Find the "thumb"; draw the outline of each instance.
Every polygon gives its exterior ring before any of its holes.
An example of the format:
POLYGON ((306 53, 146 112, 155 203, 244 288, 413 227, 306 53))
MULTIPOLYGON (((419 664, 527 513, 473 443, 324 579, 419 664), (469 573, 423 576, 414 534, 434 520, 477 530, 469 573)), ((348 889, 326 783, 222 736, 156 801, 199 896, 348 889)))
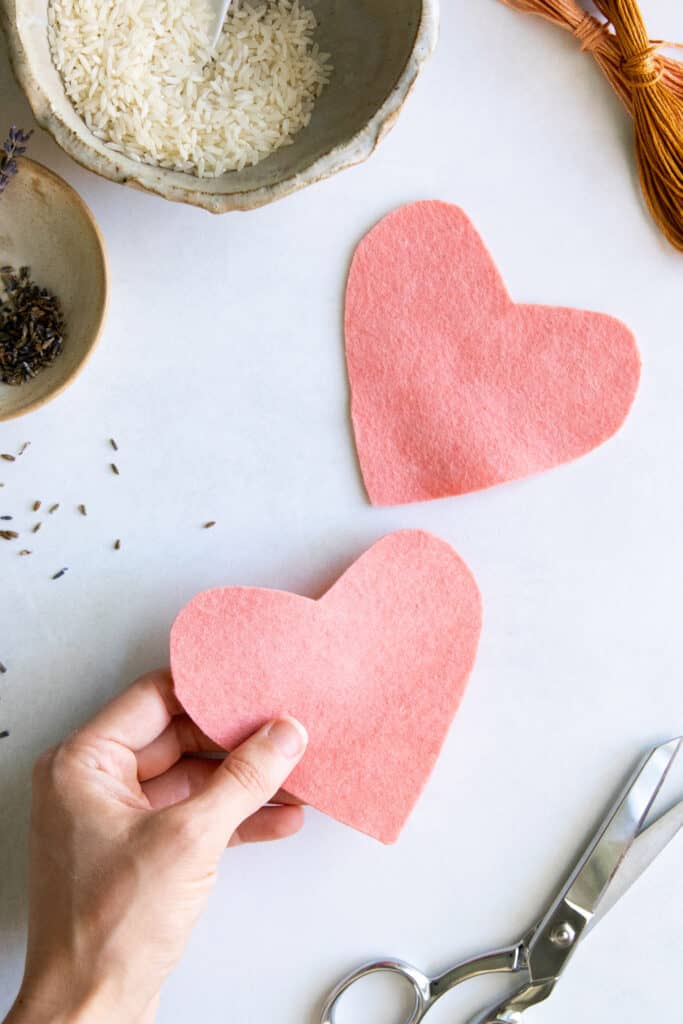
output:
POLYGON ((215 838, 219 847, 223 849, 230 837, 243 821, 272 799, 304 754, 308 741, 307 731, 296 719, 284 717, 267 724, 237 748, 220 764, 203 790, 185 803, 186 811, 206 822, 207 829, 215 838))

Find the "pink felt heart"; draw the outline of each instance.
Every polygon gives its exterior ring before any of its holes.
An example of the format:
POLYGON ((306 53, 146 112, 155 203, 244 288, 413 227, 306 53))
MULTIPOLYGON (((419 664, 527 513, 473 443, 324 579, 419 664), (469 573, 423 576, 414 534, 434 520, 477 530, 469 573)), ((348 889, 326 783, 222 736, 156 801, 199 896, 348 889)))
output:
POLYGON ((385 217, 359 244, 352 262, 346 296, 345 329, 353 424, 361 469, 369 498, 374 505, 398 504, 466 493, 543 471, 583 455, 610 437, 622 425, 634 398, 641 370, 636 342, 625 324, 604 314, 557 307, 515 304, 474 227, 460 208, 436 201, 411 204, 385 217))
POLYGON ((210 738, 229 750, 274 716, 292 714, 307 727, 310 738, 308 751, 287 782, 287 789, 302 801, 388 844, 396 840, 432 769, 461 698, 475 658, 481 626, 481 603, 478 588, 468 568, 448 544, 422 531, 406 530, 386 536, 361 556, 319 601, 284 592, 244 587, 210 590, 194 598, 178 616, 171 631, 171 665, 177 696, 188 714, 210 738))

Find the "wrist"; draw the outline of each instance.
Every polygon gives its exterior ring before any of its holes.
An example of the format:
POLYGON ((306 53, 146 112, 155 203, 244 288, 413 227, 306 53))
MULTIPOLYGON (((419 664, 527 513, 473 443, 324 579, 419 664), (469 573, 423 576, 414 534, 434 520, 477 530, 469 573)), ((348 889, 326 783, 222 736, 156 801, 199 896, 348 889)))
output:
POLYGON ((121 992, 113 991, 116 987, 109 979, 98 983, 84 983, 63 971, 55 973, 48 972, 38 975, 27 975, 22 983, 18 996, 4 1024, 129 1024, 153 1021, 155 1014, 130 1005, 121 992))
POLYGON ((93 1024, 111 1024, 114 1019, 105 1002, 98 993, 92 992, 81 995, 71 992, 63 985, 56 985, 48 979, 26 979, 4 1024, 83 1024, 87 1021, 93 1024))
MULTIPOLYGON (((22 990, 18 995, 16 1000, 3 1024, 85 1024, 87 1017, 88 1007, 87 1002, 80 1007, 70 1007, 63 1004, 59 1001, 37 999, 22 990)), ((103 1016, 97 1016, 97 1021, 104 1021, 103 1016)))

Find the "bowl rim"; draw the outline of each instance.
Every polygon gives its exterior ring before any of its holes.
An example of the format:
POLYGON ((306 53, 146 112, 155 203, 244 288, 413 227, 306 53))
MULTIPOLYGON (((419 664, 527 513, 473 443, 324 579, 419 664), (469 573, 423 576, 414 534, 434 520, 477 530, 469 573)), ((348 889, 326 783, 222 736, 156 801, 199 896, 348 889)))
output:
POLYGON ((175 184, 160 184, 145 179, 144 164, 137 173, 133 161, 128 159, 126 169, 119 165, 120 155, 113 152, 111 158, 105 157, 77 135, 61 118, 33 74, 17 23, 17 0, 0 0, 0 20, 7 36, 10 62, 15 77, 26 96, 38 124, 50 133, 60 147, 73 159, 86 168, 109 180, 141 189, 169 200, 199 207, 213 213, 251 210, 287 196, 307 186, 318 182, 368 159, 396 121, 403 105, 411 91, 423 66, 434 50, 438 41, 440 0, 421 0, 420 18, 411 52, 401 73, 384 101, 364 126, 351 137, 334 146, 303 169, 273 184, 226 194, 191 189, 175 184))
POLYGON ((89 361, 101 337, 109 307, 110 293, 110 270, 106 246, 102 232, 90 208, 76 190, 58 174, 37 161, 21 156, 17 159, 20 174, 22 165, 28 165, 41 177, 49 179, 67 194, 84 215, 93 230, 100 254, 100 266, 103 282, 103 299, 98 312, 95 328, 80 358, 72 370, 44 395, 39 396, 20 409, 3 412, 0 408, 0 423, 19 418, 46 405, 65 391, 75 380, 89 361))

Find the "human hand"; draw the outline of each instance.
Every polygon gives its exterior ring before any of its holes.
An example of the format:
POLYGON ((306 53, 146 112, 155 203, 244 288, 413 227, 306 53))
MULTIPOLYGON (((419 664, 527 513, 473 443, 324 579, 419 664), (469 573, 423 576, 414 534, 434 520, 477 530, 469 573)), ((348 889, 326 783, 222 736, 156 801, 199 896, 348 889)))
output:
POLYGON ((199 731, 178 705, 169 672, 159 671, 143 677, 62 744, 39 758, 34 771, 31 836, 29 933, 25 976, 16 1002, 5 1024, 105 1024, 142 1024, 154 1018, 162 982, 176 964, 213 885, 225 845, 282 838, 297 833, 303 822, 302 807, 291 805, 266 806, 303 755, 307 740, 304 728, 289 718, 268 724, 222 761, 183 756, 219 749, 199 731))

